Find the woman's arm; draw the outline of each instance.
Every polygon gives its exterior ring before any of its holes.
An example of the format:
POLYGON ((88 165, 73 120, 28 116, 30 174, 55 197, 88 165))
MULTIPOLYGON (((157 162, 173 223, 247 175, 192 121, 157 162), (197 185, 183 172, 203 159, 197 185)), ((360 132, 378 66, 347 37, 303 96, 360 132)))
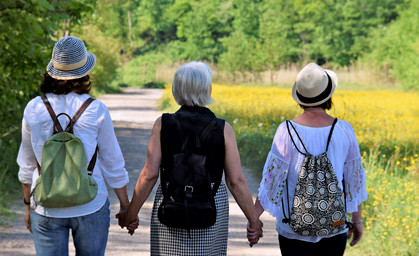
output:
POLYGON ((351 242, 350 243, 351 246, 353 246, 358 243, 361 239, 363 232, 362 222, 361 209, 361 203, 358 207, 358 211, 352 213, 352 218, 353 230, 349 230, 348 233, 348 241, 351 237, 353 233, 353 237, 351 242))
MULTIPOLYGON (((25 202, 29 202, 30 204, 31 184, 22 184, 24 199, 25 202)), ((30 205, 26 205, 25 221, 26 227, 29 231, 30 232, 32 233, 31 227, 30 210, 30 205)))
POLYGON ((127 187, 126 185, 121 188, 116 188, 114 189, 115 193, 117 196, 119 200, 120 204, 120 211, 124 211, 128 209, 129 203, 129 201, 127 191, 127 187))
POLYGON ((146 162, 137 181, 132 198, 125 216, 120 216, 126 219, 122 220, 124 225, 128 227, 130 223, 136 222, 138 218, 138 213, 151 192, 151 191, 158 179, 159 173, 159 169, 161 158, 160 132, 161 128, 161 117, 156 120, 156 121, 153 127, 147 151, 146 162))
POLYGON ((260 216, 264 211, 264 209, 260 202, 258 196, 255 203, 255 210, 258 217, 260 217, 260 216))
POLYGON ((240 159, 235 137, 234 132, 231 126, 226 122, 224 130, 225 144, 225 176, 227 185, 229 189, 236 201, 239 206, 245 215, 249 222, 249 228, 256 231, 259 237, 263 236, 262 235, 262 224, 257 215, 254 206, 252 197, 250 192, 248 186, 247 182, 242 172, 241 167, 240 159))

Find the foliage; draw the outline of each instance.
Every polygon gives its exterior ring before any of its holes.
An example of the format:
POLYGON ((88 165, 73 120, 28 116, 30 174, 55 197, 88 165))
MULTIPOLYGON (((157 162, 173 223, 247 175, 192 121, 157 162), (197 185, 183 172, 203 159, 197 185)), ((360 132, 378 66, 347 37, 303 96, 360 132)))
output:
POLYGON ((128 86, 133 87, 133 86, 142 87, 157 87, 162 88, 162 84, 156 81, 155 74, 158 66, 162 63, 166 62, 168 58, 164 53, 153 52, 148 54, 138 56, 118 69, 118 74, 116 78, 113 82, 115 84, 122 87, 128 86))
MULTIPOLYGON (((344 67, 350 66, 374 52, 370 59, 378 60, 374 64, 390 71, 389 75, 405 84, 406 88, 418 87, 418 77, 415 68, 418 60, 417 25, 417 0, 377 0, 373 1, 353 0, 286 0, 282 1, 270 0, 217 0, 213 1, 193 0, 131 0, 127 3, 112 7, 119 9, 121 14, 126 10, 130 10, 133 26, 131 34, 134 56, 158 53, 164 49, 169 57, 168 62, 195 60, 202 60, 214 64, 233 75, 251 73, 255 76, 264 71, 275 70, 295 64, 300 66, 312 61, 321 64, 344 67), (381 37, 387 38, 386 43, 381 45, 381 37)), ((120 29, 126 34, 126 25, 119 21, 120 29)))
POLYGON ((97 0, 97 7, 91 15, 83 18, 83 23, 72 28, 71 34, 80 38, 84 41, 88 50, 96 55, 97 59, 96 65, 91 74, 93 82, 93 94, 97 94, 105 92, 119 92, 118 87, 114 86, 111 81, 117 76, 117 69, 122 65, 124 54, 128 52, 130 43, 127 34, 126 24, 122 21, 126 16, 126 6, 121 5, 121 1, 115 0, 97 0))
POLYGON ((53 40, 61 35, 61 29, 67 29, 69 24, 77 24, 83 16, 83 14, 93 10, 94 0, 71 1, 19 0, 3 0, 0 4, 0 102, 0 144, 1 152, 7 152, 0 160, 0 187, 5 188, 4 184, 11 184, 6 187, 11 189, 16 180, 16 172, 18 168, 15 161, 19 142, 19 129, 23 111, 28 100, 37 94, 37 87, 40 82, 51 55, 51 50, 54 44, 53 40))
MULTIPOLYGON (((361 149, 364 166, 367 171, 367 190, 369 199, 363 205, 363 223, 365 232, 359 245, 347 249, 346 255, 415 255, 419 246, 417 238, 419 230, 417 220, 419 216, 419 175, 419 120, 416 115, 419 111, 419 94, 410 92, 372 90, 368 91, 342 91, 338 90, 333 97, 334 108, 330 111, 332 115, 349 122, 353 126, 361 149)), ((252 86, 237 86, 213 85, 212 95, 215 102, 210 108, 220 117, 225 119, 232 125, 235 132, 242 162, 245 166, 250 167, 260 176, 267 155, 271 147, 272 140, 279 124, 287 119, 291 119, 303 112, 290 97, 290 88, 252 86)), ((175 111, 176 107, 168 85, 161 104, 166 107, 166 111, 175 111)))
POLYGON ((368 60, 377 64, 384 69, 389 69, 391 76, 400 81, 406 89, 419 88, 419 71, 417 67, 419 66, 419 8, 419 0, 410 0, 405 8, 401 10, 399 18, 394 22, 387 26, 381 26, 374 34, 371 40, 371 48, 373 51, 367 55, 368 60))

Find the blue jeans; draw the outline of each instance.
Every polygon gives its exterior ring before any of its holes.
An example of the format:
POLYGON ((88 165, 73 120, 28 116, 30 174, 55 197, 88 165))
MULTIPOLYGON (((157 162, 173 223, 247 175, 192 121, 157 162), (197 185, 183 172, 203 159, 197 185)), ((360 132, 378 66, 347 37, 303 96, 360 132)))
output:
POLYGON ((307 242, 299 240, 293 239, 289 239, 278 234, 279 243, 282 256, 292 256, 296 255, 301 256, 340 256, 344 255, 346 245, 347 237, 347 233, 343 233, 329 238, 322 238, 319 242, 315 243, 307 242))
POLYGON ((110 219, 109 200, 96 212, 88 215, 78 217, 66 218, 57 218, 42 216, 31 210, 31 226, 37 255, 47 256, 64 255, 68 255, 69 232, 71 228, 76 254, 78 256, 100 256, 104 255, 108 238, 110 219))

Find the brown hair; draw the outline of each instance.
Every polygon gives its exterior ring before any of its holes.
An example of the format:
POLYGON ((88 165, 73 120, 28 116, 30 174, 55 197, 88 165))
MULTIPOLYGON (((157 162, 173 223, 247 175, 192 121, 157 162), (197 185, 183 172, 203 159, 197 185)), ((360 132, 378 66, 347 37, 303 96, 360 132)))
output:
POLYGON ((89 93, 91 89, 91 83, 89 75, 76 79, 68 80, 58 80, 52 77, 46 72, 45 72, 43 80, 40 85, 40 92, 44 93, 65 94, 72 92, 79 94, 89 93))
POLYGON ((304 106, 299 104, 299 105, 302 109, 315 108, 321 108, 326 110, 330 110, 332 107, 333 106, 332 97, 330 97, 327 101, 319 105, 313 106, 304 106))

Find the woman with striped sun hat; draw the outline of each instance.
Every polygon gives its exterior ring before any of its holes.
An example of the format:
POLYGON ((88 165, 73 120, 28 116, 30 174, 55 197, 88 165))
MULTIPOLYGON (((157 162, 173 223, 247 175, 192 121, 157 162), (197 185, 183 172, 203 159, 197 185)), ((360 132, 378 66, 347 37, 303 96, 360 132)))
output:
MULTIPOLYGON (((95 55, 87 51, 83 41, 72 35, 59 40, 54 47, 51 60, 47 66, 43 81, 40 86, 40 92, 45 94, 44 98, 39 96, 31 100, 26 106, 22 123, 22 141, 17 160, 20 167, 18 175, 23 187, 24 199, 26 210, 25 220, 27 229, 32 233, 37 255, 68 255, 69 234, 70 228, 73 238, 76 255, 104 255, 107 243, 110 219, 109 201, 106 183, 113 187, 120 201, 121 210, 125 210, 129 204, 126 186, 128 182, 128 174, 124 167, 125 163, 115 135, 110 115, 105 105, 98 100, 93 100, 89 95, 91 84, 89 74, 95 66, 96 62, 95 55), (52 136, 54 128, 53 114, 65 113, 72 117, 88 102, 90 102, 73 125, 73 132, 82 142, 85 150, 86 160, 96 159, 91 176, 96 181, 98 190, 96 196, 89 202, 74 206, 56 207, 52 208, 39 205, 31 193, 34 189, 36 181, 41 173, 43 148, 46 141, 52 136)), ((58 121, 62 127, 67 127, 69 119, 60 117, 58 121)))

